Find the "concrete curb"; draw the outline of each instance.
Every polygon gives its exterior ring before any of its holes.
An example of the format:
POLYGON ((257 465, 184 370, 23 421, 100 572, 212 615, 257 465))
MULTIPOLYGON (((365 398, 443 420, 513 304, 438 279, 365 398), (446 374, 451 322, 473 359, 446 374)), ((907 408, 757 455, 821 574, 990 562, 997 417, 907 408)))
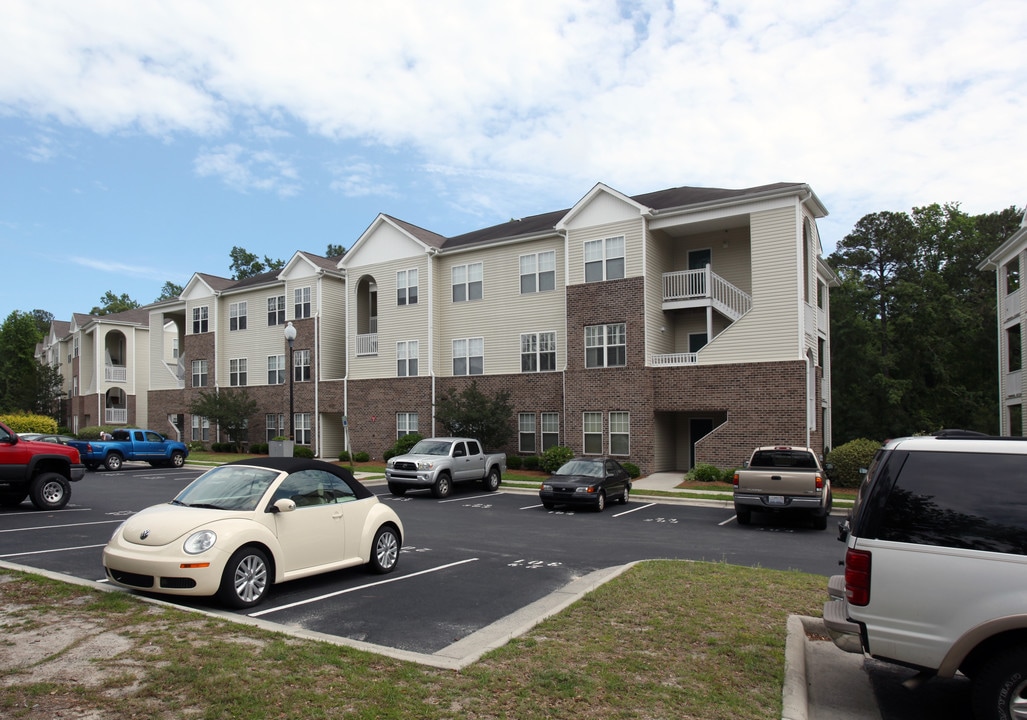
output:
POLYGON ((782 720, 807 720, 809 714, 806 663, 806 623, 817 619, 804 616, 790 615, 787 620, 784 679, 782 694, 782 720))

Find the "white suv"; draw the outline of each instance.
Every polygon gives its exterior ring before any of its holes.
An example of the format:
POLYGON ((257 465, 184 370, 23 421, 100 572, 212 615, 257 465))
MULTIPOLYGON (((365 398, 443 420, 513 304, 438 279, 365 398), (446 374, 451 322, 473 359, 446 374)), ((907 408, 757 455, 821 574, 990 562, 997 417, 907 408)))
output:
POLYGON ((974 714, 980 720, 1027 718, 1027 438, 994 438, 966 431, 943 431, 935 436, 895 439, 877 451, 849 518, 841 527, 840 539, 846 541, 845 573, 829 580, 830 600, 824 605, 824 622, 836 645, 849 652, 865 652, 878 659, 920 669, 924 676, 952 677, 958 670, 971 679, 974 714))

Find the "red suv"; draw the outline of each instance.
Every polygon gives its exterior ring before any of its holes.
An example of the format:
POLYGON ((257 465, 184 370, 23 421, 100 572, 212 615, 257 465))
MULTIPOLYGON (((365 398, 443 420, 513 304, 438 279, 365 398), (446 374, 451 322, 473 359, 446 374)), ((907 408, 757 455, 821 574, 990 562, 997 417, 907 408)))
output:
POLYGON ((71 494, 70 483, 81 479, 85 473, 85 467, 81 462, 78 450, 72 447, 53 443, 24 440, 4 424, 0 422, 0 506, 9 507, 19 506, 28 496, 36 508, 42 510, 59 510, 68 503, 71 494))

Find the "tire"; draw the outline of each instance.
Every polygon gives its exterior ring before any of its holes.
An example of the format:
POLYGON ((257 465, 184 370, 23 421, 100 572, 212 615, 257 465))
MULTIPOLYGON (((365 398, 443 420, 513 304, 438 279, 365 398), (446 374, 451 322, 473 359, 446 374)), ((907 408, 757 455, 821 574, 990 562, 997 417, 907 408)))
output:
POLYGON ((217 597, 223 604, 235 608, 248 608, 259 604, 266 597, 272 582, 270 565, 267 556, 261 549, 254 547, 243 547, 233 553, 223 572, 222 578, 217 597))
POLYGON ((391 494, 397 496, 401 496, 405 495, 407 489, 406 487, 390 483, 389 482, 388 487, 391 494))
POLYGON ((123 462, 123 458, 117 453, 110 453, 105 459, 103 463, 107 470, 112 471, 117 471, 121 469, 123 462))
POLYGON ((746 526, 751 523, 751 512, 749 509, 736 506, 735 511, 737 523, 740 525, 746 526))
POLYGON ((827 510, 822 514, 819 513, 813 516, 813 520, 812 522, 814 530, 826 530, 827 528, 829 516, 827 510))
POLYGON ((185 458, 184 454, 180 451, 173 451, 170 458, 169 462, 169 466, 175 468, 182 468, 185 462, 185 458))
POLYGON ((398 564, 398 557, 401 547, 401 542, 396 529, 391 525, 384 525, 377 530, 372 543, 370 559, 368 565, 372 571, 378 574, 386 574, 392 572, 398 564))
POLYGON ((971 691, 971 700, 975 718, 979 720, 1011 720, 1027 716, 1027 647, 1014 647, 1000 651, 982 666, 972 682, 971 691))
POLYGON ((99 464, 95 462, 86 462, 88 463, 84 463, 88 471, 96 471, 99 466, 99 464))
POLYGON ((618 501, 620 504, 627 505, 629 502, 630 489, 626 486, 623 491, 620 497, 619 495, 618 501))
POLYGON ((595 511, 601 513, 605 509, 606 505, 606 498, 605 491, 600 490, 597 497, 595 511))
POLYGON ((0 492, 0 506, 5 507, 17 507, 28 497, 28 493, 20 490, 8 490, 0 492))
POLYGON ((447 473, 441 473, 432 486, 432 493, 435 498, 444 498, 449 496, 452 492, 452 481, 450 477, 447 473))
POLYGON ((543 506, 546 510, 550 510, 554 509, 555 505, 553 503, 547 502, 542 502, 543 506))
POLYGON ((55 472, 42 472, 30 482, 29 495, 33 504, 37 509, 46 511, 59 510, 67 504, 70 498, 70 485, 67 479, 55 472))
POLYGON ((487 475, 483 480, 484 489, 489 492, 497 491, 501 483, 501 475, 498 467, 493 466, 489 471, 487 475))

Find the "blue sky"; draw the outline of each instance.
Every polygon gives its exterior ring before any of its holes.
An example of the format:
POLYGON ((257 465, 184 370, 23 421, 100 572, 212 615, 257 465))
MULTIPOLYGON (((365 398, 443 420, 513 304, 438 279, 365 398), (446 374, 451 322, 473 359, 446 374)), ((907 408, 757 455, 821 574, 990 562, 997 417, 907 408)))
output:
POLYGON ((0 320, 15 310, 44 309, 63 321, 98 304, 108 290, 150 303, 168 280, 183 286, 195 271, 229 276, 229 250, 238 245, 260 256, 288 259, 296 249, 323 253, 330 242, 349 247, 381 211, 447 236, 572 205, 600 181, 630 195, 676 186, 744 187, 782 181, 809 183, 832 214, 819 222, 827 253, 866 213, 957 201, 969 212, 990 212, 1027 203, 1027 184, 1022 180, 1023 130, 1027 125, 1027 4, 1017 0, 871 2, 819 0, 775 3, 644 0, 290 1, 4 0, 0 7, 0 243, 3 250, 0 320))

